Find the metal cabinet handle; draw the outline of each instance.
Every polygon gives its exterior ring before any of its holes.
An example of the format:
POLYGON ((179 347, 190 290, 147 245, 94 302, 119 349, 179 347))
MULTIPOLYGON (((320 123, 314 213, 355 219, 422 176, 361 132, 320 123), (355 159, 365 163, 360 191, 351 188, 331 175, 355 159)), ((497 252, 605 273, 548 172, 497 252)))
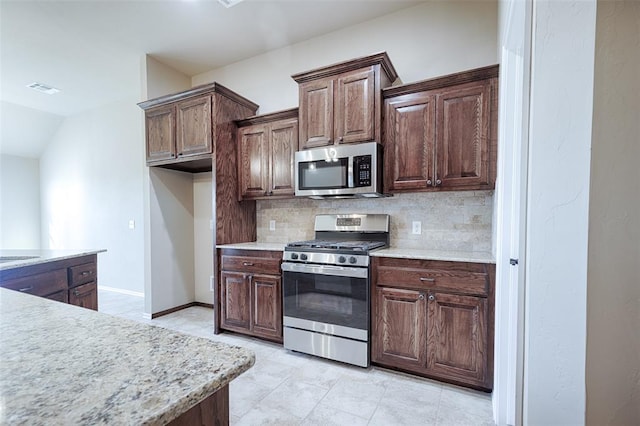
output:
POLYGON ((425 282, 433 283, 435 282, 435 278, 420 277, 420 281, 425 282))
POLYGON ((21 292, 25 292, 29 291, 33 289, 33 286, 27 286, 29 287, 21 288, 17 291, 21 292))
POLYGON ((427 183, 428 186, 431 186, 432 184, 432 180, 430 179, 428 179, 426 183, 427 183))
POLYGON ((243 266, 254 266, 254 263, 248 262, 243 262, 243 266))
POLYGON ((424 300, 424 295, 422 294, 421 293, 418 297, 419 300, 424 300))
POLYGON ((83 271, 81 274, 82 277, 86 276, 91 275, 92 272, 90 271, 83 271))
POLYGON ((435 296, 432 294, 431 293, 428 297, 429 302, 430 301, 434 301, 435 300, 435 296))
POLYGON ((338 142, 342 142, 343 141, 343 137, 341 136, 342 137, 338 137, 338 142))
POLYGON ((435 185, 436 183, 436 186, 440 185, 442 182, 440 179, 437 179, 435 185))

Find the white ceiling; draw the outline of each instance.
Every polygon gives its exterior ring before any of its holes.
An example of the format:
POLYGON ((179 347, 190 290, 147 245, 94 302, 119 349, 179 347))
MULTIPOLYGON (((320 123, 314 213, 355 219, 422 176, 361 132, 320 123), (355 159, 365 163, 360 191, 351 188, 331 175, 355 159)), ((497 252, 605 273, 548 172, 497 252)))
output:
POLYGON ((185 74, 191 76, 275 49, 302 41, 418 4, 425 0, 246 0, 228 9, 215 0, 61 1, 14 1, 0 0, 0 114, 1 126, 0 153, 37 157, 55 130, 51 123, 61 122, 62 118, 115 101, 136 96, 139 92, 141 59, 147 54, 185 74), (60 94, 48 95, 24 87, 34 81, 62 89, 60 94), (47 123, 39 129, 41 121, 47 123))

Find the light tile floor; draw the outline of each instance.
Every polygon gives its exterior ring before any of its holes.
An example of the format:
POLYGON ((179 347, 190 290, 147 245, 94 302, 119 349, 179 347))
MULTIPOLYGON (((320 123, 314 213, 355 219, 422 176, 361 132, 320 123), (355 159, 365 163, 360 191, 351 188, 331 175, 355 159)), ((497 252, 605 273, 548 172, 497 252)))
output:
POLYGON ((249 348, 256 353, 256 364, 230 384, 230 412, 232 425, 346 425, 350 426, 369 425, 492 425, 491 395, 375 367, 364 369, 285 350, 281 345, 228 333, 213 335, 213 310, 200 307, 193 307, 151 320, 143 318, 144 298, 99 290, 99 311, 106 313, 182 332, 249 348))

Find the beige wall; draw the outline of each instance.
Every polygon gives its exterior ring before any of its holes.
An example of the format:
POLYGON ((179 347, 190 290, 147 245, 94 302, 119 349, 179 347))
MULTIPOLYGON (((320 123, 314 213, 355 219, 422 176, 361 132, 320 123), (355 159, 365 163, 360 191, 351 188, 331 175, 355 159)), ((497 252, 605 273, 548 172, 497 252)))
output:
POLYGON ((238 92, 260 105, 259 114, 298 106, 297 84, 290 76, 295 73, 383 51, 388 53, 402 81, 406 83, 497 63, 496 47, 497 41, 497 2, 429 2, 315 38, 204 73, 193 77, 193 85, 216 81, 238 92))
POLYGON ((40 160, 41 222, 42 248, 63 249, 107 249, 107 253, 98 254, 99 285, 135 292, 143 292, 143 202, 141 198, 144 159, 141 144, 143 134, 139 119, 140 110, 136 105, 136 99, 128 99, 66 118, 47 147, 40 160), (129 230, 129 220, 134 220, 137 226, 129 230))
POLYGON ((587 306, 587 360, 586 369, 587 403, 586 424, 591 425, 640 425, 640 167, 640 53, 640 2, 631 0, 617 2, 599 1, 597 7, 595 70, 590 201, 587 306))

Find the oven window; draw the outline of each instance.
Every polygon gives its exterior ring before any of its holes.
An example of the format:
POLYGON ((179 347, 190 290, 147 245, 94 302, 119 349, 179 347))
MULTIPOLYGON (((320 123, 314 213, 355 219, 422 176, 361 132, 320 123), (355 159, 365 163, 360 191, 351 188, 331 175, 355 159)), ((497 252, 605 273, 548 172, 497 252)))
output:
POLYGON ((284 272, 283 286, 284 314, 286 316, 348 327, 367 330, 368 326, 369 308, 367 279, 294 272, 284 272))
POLYGON ((298 163, 299 171, 299 188, 303 190, 324 189, 339 189, 348 187, 348 158, 340 158, 335 161, 326 161, 322 160, 318 161, 302 162, 298 163))

